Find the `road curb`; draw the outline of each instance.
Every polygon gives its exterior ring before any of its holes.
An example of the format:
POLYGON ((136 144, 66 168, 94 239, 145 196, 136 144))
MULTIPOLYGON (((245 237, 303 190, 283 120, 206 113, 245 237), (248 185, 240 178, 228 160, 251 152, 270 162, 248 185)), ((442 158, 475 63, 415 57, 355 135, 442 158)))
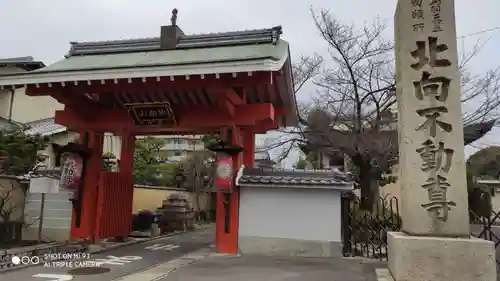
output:
MULTIPOLYGON (((148 238, 141 240, 130 241, 106 247, 99 249, 92 250, 88 248, 83 251, 88 251, 89 253, 94 254, 102 253, 107 251, 116 249, 122 247, 139 244, 146 243, 162 239, 173 236, 200 231, 209 228, 207 227, 201 227, 194 230, 184 231, 180 231, 158 236, 152 238, 148 238)), ((2 273, 19 270, 40 265, 40 264, 35 265, 31 264, 29 265, 23 265, 4 268, 0 268, 0 273, 2 273)), ((55 259, 50 261, 55 261, 62 260, 62 259, 55 259)))

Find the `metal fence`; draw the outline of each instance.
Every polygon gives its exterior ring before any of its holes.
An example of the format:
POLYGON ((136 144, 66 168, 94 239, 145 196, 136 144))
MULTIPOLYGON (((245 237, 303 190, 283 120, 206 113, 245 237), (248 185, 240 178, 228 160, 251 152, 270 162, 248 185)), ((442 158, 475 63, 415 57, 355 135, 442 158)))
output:
POLYGON ((492 211, 491 216, 480 216, 475 214, 474 212, 470 211, 471 231, 471 235, 475 236, 475 237, 493 242, 496 250, 497 271, 500 271, 500 255, 499 251, 500 239, 500 211, 492 211))
POLYGON ((217 212, 214 210, 211 210, 207 211, 200 211, 196 216, 196 221, 201 222, 215 222, 216 218, 215 213, 217 212))
POLYGON ((361 201, 356 195, 350 193, 342 195, 341 207, 342 205, 342 250, 344 256, 358 256, 368 258, 383 260, 387 260, 387 231, 400 231, 402 222, 399 213, 398 199, 395 197, 379 197, 372 211, 368 211, 360 209, 361 201))
MULTIPOLYGON (((399 212, 399 203, 397 198, 393 197, 379 197, 372 211, 368 211, 360 209, 361 201, 355 194, 347 193, 342 196, 341 207, 342 205, 342 247, 343 255, 352 257, 355 256, 383 260, 387 260, 387 232, 392 231, 401 231, 402 221, 399 212)), ((496 250, 497 269, 500 273, 500 210, 496 211, 492 211, 490 216, 479 216, 470 211, 471 235, 475 237, 493 242, 496 250)))
POLYGON ((0 222, 0 244, 16 244, 21 242, 22 240, 22 236, 23 222, 0 222))

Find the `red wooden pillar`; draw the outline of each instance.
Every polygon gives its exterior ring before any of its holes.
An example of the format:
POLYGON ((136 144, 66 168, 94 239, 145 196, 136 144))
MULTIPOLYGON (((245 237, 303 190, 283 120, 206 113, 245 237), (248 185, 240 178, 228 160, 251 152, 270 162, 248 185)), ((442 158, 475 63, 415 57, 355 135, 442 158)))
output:
MULTIPOLYGON (((239 190, 235 185, 233 191, 234 192, 228 194, 219 192, 217 195, 216 222, 216 246, 219 253, 225 253, 236 254, 238 251, 238 240, 239 206, 239 190), (225 201, 228 200, 229 212, 229 218, 228 222, 230 227, 226 227, 226 206, 225 201)), ((234 145, 242 146, 242 136, 240 128, 233 128, 230 135, 225 138, 234 145)), ((243 157, 242 153, 232 155, 233 161, 233 166, 234 178, 235 180, 239 168, 243 162, 243 157)))
POLYGON ((126 179, 126 186, 122 187, 124 188, 123 193, 119 196, 122 196, 121 204, 123 204, 123 211, 127 214, 131 214, 127 217, 131 220, 123 221, 124 231, 127 235, 130 233, 131 229, 132 209, 134 188, 133 187, 133 156, 135 148, 135 136, 130 134, 124 134, 121 138, 121 149, 119 170, 126 179))
POLYGON ((133 171, 133 156, 135 148, 135 136, 134 136, 130 134, 125 134, 121 136, 121 151, 120 158, 119 171, 122 172, 132 173, 133 171))
MULTIPOLYGON (((77 227, 75 221, 76 216, 74 208, 72 215, 72 224, 70 234, 71 239, 88 238, 91 242, 95 242, 94 236, 96 224, 97 207, 98 185, 99 176, 102 166, 103 142, 104 134, 99 132, 88 132, 88 146, 91 150, 91 155, 87 160, 85 165, 83 190, 81 198, 82 202, 80 227, 77 227)), ((85 132, 80 132, 80 143, 83 143, 85 132)))
POLYGON ((252 129, 248 128, 243 131, 243 146, 244 150, 243 155, 243 163, 245 167, 252 168, 254 167, 255 147, 255 135, 252 129))

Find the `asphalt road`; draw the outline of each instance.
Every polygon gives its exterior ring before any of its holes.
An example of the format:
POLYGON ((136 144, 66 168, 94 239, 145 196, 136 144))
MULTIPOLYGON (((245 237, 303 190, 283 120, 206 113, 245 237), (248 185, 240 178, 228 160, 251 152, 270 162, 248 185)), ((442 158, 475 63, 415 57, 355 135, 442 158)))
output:
POLYGON ((121 277, 180 257, 186 254, 209 246, 214 243, 215 237, 215 232, 214 228, 207 228, 207 229, 181 234, 152 241, 123 247, 101 253, 79 258, 67 258, 63 262, 40 265, 3 273, 0 274, 0 280, 25 281, 67 281, 71 280, 76 281, 106 281, 121 277))

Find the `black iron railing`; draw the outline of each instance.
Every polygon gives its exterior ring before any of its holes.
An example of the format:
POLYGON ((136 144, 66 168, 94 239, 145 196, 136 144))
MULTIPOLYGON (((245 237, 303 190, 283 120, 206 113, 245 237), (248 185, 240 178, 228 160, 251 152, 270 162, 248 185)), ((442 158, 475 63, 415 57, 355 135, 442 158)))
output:
POLYGON ((199 211, 201 212, 197 213, 196 220, 200 222, 215 222, 216 217, 215 216, 215 210, 212 210, 208 211, 199 211))
POLYGON ((472 211, 470 211, 471 231, 471 235, 481 239, 487 240, 493 242, 496 250, 497 271, 500 271, 500 255, 499 251, 500 239, 500 225, 499 227, 500 219, 500 211, 492 211, 490 216, 480 216, 476 214, 472 211))
POLYGON ((395 197, 380 197, 377 201, 372 211, 367 211, 360 208, 361 203, 359 198, 352 194, 344 194, 341 201, 342 207, 342 246, 344 256, 358 256, 382 260, 387 260, 387 231, 400 231, 402 222, 399 213, 398 199, 395 197))
POLYGON ((22 235, 23 223, 21 222, 0 222, 0 244, 13 244, 20 243, 22 240, 22 235))

